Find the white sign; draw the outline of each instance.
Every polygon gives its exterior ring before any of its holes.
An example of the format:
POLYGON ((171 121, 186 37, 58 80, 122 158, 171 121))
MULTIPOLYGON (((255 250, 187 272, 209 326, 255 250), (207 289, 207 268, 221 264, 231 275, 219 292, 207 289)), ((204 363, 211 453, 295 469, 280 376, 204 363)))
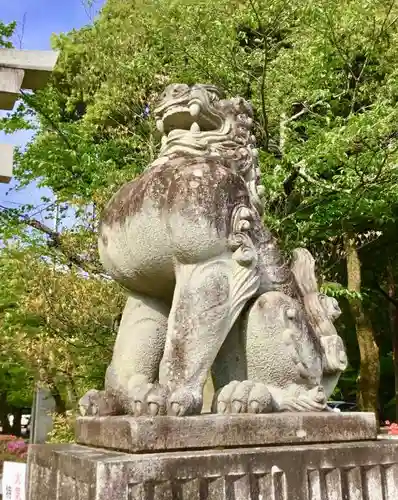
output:
POLYGON ((23 463, 11 462, 4 462, 2 484, 2 488, 3 500, 26 500, 25 488, 26 490, 26 470, 27 466, 23 463))

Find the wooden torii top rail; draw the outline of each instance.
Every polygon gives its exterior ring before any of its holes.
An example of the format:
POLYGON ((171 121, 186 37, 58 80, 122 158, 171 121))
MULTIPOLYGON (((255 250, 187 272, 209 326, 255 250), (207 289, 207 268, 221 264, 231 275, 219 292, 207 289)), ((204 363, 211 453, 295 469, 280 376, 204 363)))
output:
MULTIPOLYGON (((0 109, 5 110, 12 110, 20 94, 20 89, 25 89, 36 90, 45 86, 56 63, 58 57, 58 53, 53 51, 38 51, 26 50, 6 49, 0 48, 0 109)), ((0 182, 7 183, 12 179, 13 149, 11 145, 4 144, 0 144, 0 182)))

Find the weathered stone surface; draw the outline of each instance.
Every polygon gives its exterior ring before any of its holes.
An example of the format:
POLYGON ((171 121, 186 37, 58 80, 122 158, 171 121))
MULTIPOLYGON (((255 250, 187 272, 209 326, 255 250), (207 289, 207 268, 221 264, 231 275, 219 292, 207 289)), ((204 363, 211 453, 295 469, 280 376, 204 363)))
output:
POLYGON ((6 144, 0 144, 0 183, 6 183, 10 182, 12 176, 13 160, 13 146, 6 144))
POLYGON ((20 69, 6 68, 0 66, 0 109, 7 110, 12 110, 15 103, 19 96, 21 86, 24 76, 24 71, 20 69))
MULTIPOLYGON (((0 109, 5 110, 12 110, 22 88, 35 90, 44 86, 47 82, 58 57, 57 53, 53 51, 30 51, 0 48, 0 109)), ((12 169, 13 151, 11 146, 5 145, 0 145, 0 183, 6 183, 10 182, 12 175, 12 169)))
POLYGON ((50 391, 47 388, 39 387, 35 390, 32 412, 32 424, 30 435, 30 442, 33 444, 44 444, 47 440, 49 434, 53 428, 53 419, 52 415, 55 410, 55 401, 50 391))
POLYGON ((129 454, 107 451, 76 445, 34 445, 29 450, 29 485, 28 500, 212 500, 397 500, 398 496, 398 444, 391 441, 373 441, 338 444, 325 444, 197 451, 191 452, 171 452, 144 454, 129 454))
POLYGON ((56 63, 58 56, 58 52, 54 51, 45 51, 6 49, 2 48, 0 51, 0 67, 12 68, 22 70, 24 70, 24 77, 22 85, 22 88, 35 90, 43 87, 47 82, 56 63))
POLYGON ((137 452, 190 449, 225 448, 244 446, 262 446, 271 444, 329 442, 371 440, 377 437, 376 421, 373 413, 343 413, 326 412, 322 413, 288 413, 256 415, 204 415, 188 417, 130 417, 126 416, 104 417, 85 417, 77 419, 76 442, 100 448, 115 449, 128 452, 137 452))

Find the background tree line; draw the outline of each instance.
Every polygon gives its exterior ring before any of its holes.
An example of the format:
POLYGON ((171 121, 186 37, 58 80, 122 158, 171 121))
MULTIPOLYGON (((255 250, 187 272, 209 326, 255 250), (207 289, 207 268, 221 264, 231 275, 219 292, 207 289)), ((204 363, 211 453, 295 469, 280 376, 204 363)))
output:
MULTIPOLYGON (((230 95, 241 95, 254 103, 255 128, 264 185, 267 191, 265 223, 271 227, 287 253, 295 246, 307 246, 316 257, 320 279, 325 292, 338 297, 344 312, 338 326, 347 346, 351 365, 340 381, 335 397, 358 401, 360 409, 381 411, 381 418, 398 419, 398 293, 397 289, 398 145, 398 9, 395 0, 272 0, 266 3, 256 0, 109 0, 93 24, 53 39, 54 48, 60 50, 59 61, 48 88, 33 95, 24 93, 18 108, 0 123, 5 132, 31 128, 36 132, 31 142, 16 155, 15 174, 22 188, 33 181, 51 190, 57 200, 44 199, 41 207, 26 205, 16 209, 2 208, 0 215, 0 237, 3 242, 0 258, 0 285, 1 347, 0 392, 14 408, 27 404, 34 382, 39 381, 52 389, 60 413, 89 387, 100 386, 111 352, 116 325, 124 300, 122 292, 103 274, 96 250, 96 231, 99 215, 107 199, 120 185, 138 175, 157 155, 159 141, 151 111, 157 96, 169 82, 216 83, 230 95)), ((7 43, 15 26, 0 25, 0 43, 7 43)))

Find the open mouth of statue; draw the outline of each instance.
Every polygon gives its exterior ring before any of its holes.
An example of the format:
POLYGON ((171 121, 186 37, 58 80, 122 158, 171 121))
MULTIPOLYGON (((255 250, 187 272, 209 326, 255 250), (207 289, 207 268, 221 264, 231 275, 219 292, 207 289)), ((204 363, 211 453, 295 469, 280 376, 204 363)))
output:
POLYGON ((166 137, 171 138, 175 135, 179 135, 183 132, 189 131, 192 133, 196 133, 214 131, 218 130, 222 125, 221 120, 215 115, 207 115, 201 111, 200 103, 193 103, 189 106, 174 106, 166 110, 162 118, 157 120, 156 124, 158 131, 166 137))

